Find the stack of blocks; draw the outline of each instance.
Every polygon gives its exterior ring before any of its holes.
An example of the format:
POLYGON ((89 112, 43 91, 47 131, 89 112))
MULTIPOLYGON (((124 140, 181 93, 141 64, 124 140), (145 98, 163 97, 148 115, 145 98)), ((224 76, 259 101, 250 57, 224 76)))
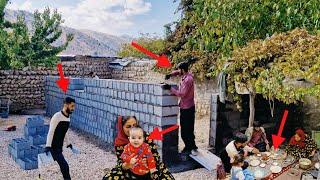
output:
POLYGON ((44 125, 44 120, 42 116, 31 116, 33 117, 28 117, 26 121, 26 125, 24 127, 24 134, 25 138, 17 138, 12 140, 8 147, 8 151, 10 156, 12 157, 15 162, 19 164, 20 168, 24 169, 25 170, 29 170, 38 168, 37 155, 44 152, 44 145, 46 142, 46 137, 49 129, 49 125, 44 125))
MULTIPOLYGON (((71 116, 71 126, 89 133, 93 134, 108 143, 113 144, 116 133, 116 121, 118 115, 127 116, 136 116, 139 121, 139 124, 145 131, 150 133, 155 127, 160 127, 160 129, 165 129, 177 123, 178 107, 178 98, 169 91, 163 89, 161 84, 148 83, 108 79, 83 79, 82 81, 77 78, 70 78, 70 84, 77 80, 77 84, 83 82, 82 89, 73 90, 69 89, 66 95, 58 88, 55 82, 59 77, 47 76, 45 82, 45 89, 46 112, 48 116, 52 116, 61 110, 63 105, 63 99, 67 96, 76 99, 76 107, 75 111, 71 116)), ((163 160, 167 163, 173 162, 177 156, 178 150, 178 132, 177 130, 164 135, 164 141, 155 141, 159 148, 158 150, 163 160)))

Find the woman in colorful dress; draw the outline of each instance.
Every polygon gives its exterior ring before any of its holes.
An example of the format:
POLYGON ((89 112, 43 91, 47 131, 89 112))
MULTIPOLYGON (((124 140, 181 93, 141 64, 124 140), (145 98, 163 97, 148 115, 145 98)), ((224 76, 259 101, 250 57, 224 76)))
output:
POLYGON ((266 136, 265 130, 261 125, 259 121, 254 121, 253 126, 253 127, 248 127, 245 133, 248 138, 248 144, 246 144, 250 147, 254 147, 257 148, 260 152, 264 152, 270 149, 269 143, 266 136))
POLYGON ((315 155, 317 147, 317 145, 313 139, 301 129, 297 129, 295 132, 295 135, 290 139, 289 143, 286 148, 286 151, 288 155, 292 155, 294 157, 298 159, 301 158, 311 158, 315 155))
MULTIPOLYGON (((117 124, 118 132, 117 136, 114 143, 117 159, 117 163, 115 167, 103 177, 103 180, 130 180, 136 178, 131 176, 135 175, 129 170, 131 166, 131 165, 126 163, 121 160, 121 155, 124 150, 124 146, 128 144, 129 142, 128 135, 129 137, 129 132, 132 127, 136 127, 138 126, 138 122, 135 116, 128 116, 124 117, 120 116, 119 115, 117 124)), ((157 170, 156 172, 152 174, 152 179, 161 180, 174 180, 174 178, 167 168, 164 164, 164 163, 160 161, 160 157, 156 146, 153 142, 152 140, 147 140, 149 135, 147 133, 145 136, 145 141, 149 146, 156 162, 156 166, 157 170)))

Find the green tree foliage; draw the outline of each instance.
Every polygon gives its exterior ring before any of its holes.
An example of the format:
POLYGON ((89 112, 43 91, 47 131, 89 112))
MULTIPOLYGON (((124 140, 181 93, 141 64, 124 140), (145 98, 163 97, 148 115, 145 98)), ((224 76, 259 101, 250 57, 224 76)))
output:
MULTIPOLYGON (((276 99, 288 104, 303 101, 303 97, 307 96, 314 96, 320 99, 320 35, 310 35, 306 30, 296 29, 286 33, 277 33, 265 40, 256 40, 250 41, 244 48, 236 48, 232 53, 231 57, 227 59, 230 64, 225 71, 228 75, 227 82, 229 92, 234 95, 234 100, 240 100, 238 93, 236 91, 235 83, 238 82, 241 86, 249 91, 253 102, 256 93, 262 94, 264 97, 272 102, 276 99)), ((254 110, 254 105, 253 103, 249 110, 254 110)), ((250 123, 252 123, 253 119, 251 119, 250 123)))
POLYGON ((55 65, 58 60, 56 55, 67 47, 69 43, 73 38, 73 36, 69 34, 67 35, 65 43, 59 46, 53 46, 52 44, 62 35, 62 31, 60 26, 63 21, 60 14, 55 10, 51 13, 50 9, 46 8, 43 13, 36 11, 34 13, 34 17, 33 28, 34 32, 30 33, 30 31, 27 27, 23 16, 18 16, 17 22, 13 23, 9 23, 4 20, 4 8, 7 2, 8 1, 1 1, 0 8, 0 44, 1 48, 0 53, 0 69, 18 68, 22 68, 26 66, 47 66, 51 67, 55 65))
POLYGON ((35 31, 32 36, 30 40, 31 44, 31 48, 33 51, 31 58, 33 60, 31 65, 43 65, 50 66, 55 65, 58 59, 56 56, 59 52, 63 51, 68 46, 69 42, 73 39, 73 35, 69 34, 67 35, 65 43, 61 45, 56 47, 51 44, 56 41, 62 34, 62 30, 61 30, 60 26, 63 21, 60 14, 54 9, 52 16, 49 8, 46 8, 42 14, 35 10, 34 17, 35 20, 33 24, 35 31))
POLYGON ((9 63, 8 58, 9 60, 7 53, 7 47, 6 49, 7 43, 7 33, 4 29, 8 24, 4 19, 4 9, 6 5, 8 0, 0 0, 0 69, 9 68, 9 63))
MULTIPOLYGON (((205 0, 182 0, 178 10, 182 10, 182 15, 180 21, 173 24, 175 29, 167 38, 166 54, 170 55, 174 64, 187 58, 191 54, 198 54, 200 63, 194 64, 206 74, 210 66, 203 66, 207 64, 215 65, 214 71, 224 63, 217 61, 217 58, 211 58, 209 62, 201 57, 217 57, 229 56, 233 49, 238 46, 245 46, 247 42, 256 39, 263 39, 277 32, 286 32, 294 29, 298 27, 306 29, 311 32, 317 31, 320 27, 319 19, 320 15, 320 0, 262 0, 258 2, 251 0, 205 0)), ((211 75, 216 75, 216 71, 211 75)))
MULTIPOLYGON (((158 55, 160 55, 164 50, 164 40, 160 38, 156 37, 151 37, 147 35, 142 35, 141 37, 134 41, 137 43, 141 46, 158 55)), ((130 43, 123 44, 122 48, 121 49, 118 53, 119 56, 122 57, 132 57, 145 58, 149 56, 147 56, 143 53, 132 46, 130 41, 130 43)))

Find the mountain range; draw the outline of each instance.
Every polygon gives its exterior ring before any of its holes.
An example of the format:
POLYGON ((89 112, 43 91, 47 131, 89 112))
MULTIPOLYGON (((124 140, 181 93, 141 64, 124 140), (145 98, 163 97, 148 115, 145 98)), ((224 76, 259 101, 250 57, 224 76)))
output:
MULTIPOLYGON (((130 42, 133 38, 129 36, 116 36, 90 30, 76 29, 65 26, 61 26, 62 31, 62 35, 57 41, 52 44, 55 45, 60 45, 65 42, 66 34, 73 34, 74 37, 65 50, 59 54, 61 55, 80 55, 103 56, 116 56, 118 51, 121 49, 122 44, 130 42)), ((32 24, 34 20, 32 13, 26 11, 5 9, 5 19, 11 22, 15 22, 18 15, 22 15, 25 17, 25 21, 31 33, 32 31, 32 24)))

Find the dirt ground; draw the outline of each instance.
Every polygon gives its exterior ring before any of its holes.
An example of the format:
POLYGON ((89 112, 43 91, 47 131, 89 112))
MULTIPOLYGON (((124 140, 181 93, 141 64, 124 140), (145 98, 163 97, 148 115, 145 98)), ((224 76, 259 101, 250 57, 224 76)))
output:
MULTIPOLYGON (((79 180, 101 180, 105 168, 112 168, 116 163, 116 159, 115 155, 111 153, 107 146, 104 146, 100 141, 93 137, 74 130, 70 130, 70 135, 74 145, 81 151, 81 154, 75 155, 71 153, 68 149, 64 150, 64 154, 69 164, 72 179, 79 180)), ((56 162, 51 167, 43 167, 39 169, 26 171, 22 170, 9 156, 7 146, 13 138, 23 137, 23 126, 25 123, 25 119, 29 116, 19 115, 10 115, 8 119, 0 119, 0 170, 0 180, 23 180, 35 180, 40 172, 42 178, 46 180, 58 180, 63 179, 58 166, 56 162), (9 125, 17 125, 17 131, 13 132, 7 132, 2 130, 9 125)), ((206 148, 208 144, 209 124, 209 119, 203 118, 196 121, 195 130, 197 145, 201 148, 206 148)), ((195 170, 173 174, 177 180, 209 180, 216 179, 212 173, 203 168, 195 170)), ((179 149, 183 149, 183 143, 180 138, 179 145, 179 149)), ((46 119, 47 123, 49 120, 47 117, 46 119)))

